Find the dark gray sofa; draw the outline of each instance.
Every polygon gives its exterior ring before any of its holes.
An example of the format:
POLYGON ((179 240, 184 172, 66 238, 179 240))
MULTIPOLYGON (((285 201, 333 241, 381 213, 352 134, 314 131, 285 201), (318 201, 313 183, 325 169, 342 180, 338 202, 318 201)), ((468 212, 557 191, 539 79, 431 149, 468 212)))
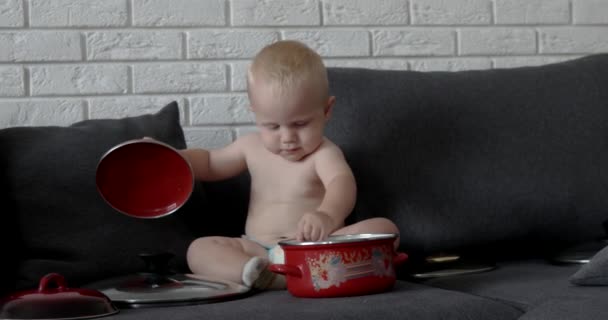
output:
MULTIPOLYGON (((399 279, 393 291, 375 295, 325 299, 294 298, 286 291, 264 291, 233 300, 208 304, 123 310, 109 319, 273 319, 277 318, 370 319, 608 319, 608 276, 591 278, 594 287, 572 283, 572 276, 588 266, 608 271, 608 265, 594 265, 593 254, 604 246, 608 205, 608 54, 601 54, 539 67, 456 72, 424 72, 330 68, 331 91, 338 99, 326 134, 343 149, 359 183, 358 201, 350 222, 377 215, 394 219, 401 231, 401 249, 412 258, 399 270, 399 279), (491 271, 443 277, 427 277, 429 271, 466 268, 474 265, 491 266, 491 271), (462 258, 455 263, 428 264, 428 256, 456 254, 462 258), (568 263, 562 259, 567 253, 590 258, 590 264, 568 263), (592 250, 571 250, 591 244, 592 250)), ((189 202, 175 214, 159 220, 137 220, 113 212, 96 193, 94 177, 97 161, 110 147, 128 139, 150 136, 182 149, 185 145, 176 104, 169 105, 157 114, 114 120, 89 120, 66 127, 11 128, 0 130, 0 180, 2 203, 0 235, 3 251, 0 287, 4 293, 36 286, 39 277, 50 272, 60 272, 72 286, 83 286, 99 280, 136 272, 143 267, 136 254, 145 251, 170 251, 176 255, 171 268, 187 273, 184 257, 188 242, 201 235, 241 235, 247 205, 248 175, 222 182, 199 184, 189 202)))

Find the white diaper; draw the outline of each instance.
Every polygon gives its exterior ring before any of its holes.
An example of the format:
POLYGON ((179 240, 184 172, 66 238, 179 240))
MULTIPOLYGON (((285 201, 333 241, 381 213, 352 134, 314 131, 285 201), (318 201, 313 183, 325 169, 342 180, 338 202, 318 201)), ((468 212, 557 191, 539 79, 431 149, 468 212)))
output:
POLYGON ((264 244, 256 240, 254 237, 246 235, 242 235, 242 237, 258 244, 266 249, 268 254, 268 258, 271 263, 277 264, 281 264, 285 263, 284 252, 280 245, 277 244, 271 247, 264 244))

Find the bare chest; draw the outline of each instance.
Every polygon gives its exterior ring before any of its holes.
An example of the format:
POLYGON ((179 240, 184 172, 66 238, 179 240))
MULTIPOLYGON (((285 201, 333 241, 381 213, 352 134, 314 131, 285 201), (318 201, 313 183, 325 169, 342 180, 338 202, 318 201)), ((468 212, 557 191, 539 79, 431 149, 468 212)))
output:
POLYGON ((259 156, 248 161, 248 166, 251 177, 253 195, 266 201, 279 202, 287 202, 300 201, 306 199, 317 199, 323 197, 324 189, 314 167, 314 161, 311 159, 307 159, 297 162, 292 162, 270 155, 272 156, 259 156))

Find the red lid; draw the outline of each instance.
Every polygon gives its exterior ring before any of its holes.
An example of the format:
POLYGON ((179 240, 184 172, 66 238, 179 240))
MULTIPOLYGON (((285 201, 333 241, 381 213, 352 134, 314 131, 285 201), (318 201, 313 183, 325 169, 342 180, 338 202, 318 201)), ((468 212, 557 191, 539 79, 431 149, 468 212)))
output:
POLYGON ((112 304, 109 298, 102 293, 98 291, 90 289, 73 289, 66 286, 64 277, 56 273, 49 273, 40 280, 39 289, 28 290, 14 293, 0 299, 0 319, 80 319, 105 316, 117 313, 118 309, 112 304))
POLYGON ((96 181, 98 190, 107 203, 120 212, 130 216, 141 218, 156 218, 165 216, 174 212, 186 203, 193 189, 194 181, 193 173, 189 163, 179 152, 170 146, 155 140, 148 138, 128 141, 114 147, 103 156, 97 168, 96 181))

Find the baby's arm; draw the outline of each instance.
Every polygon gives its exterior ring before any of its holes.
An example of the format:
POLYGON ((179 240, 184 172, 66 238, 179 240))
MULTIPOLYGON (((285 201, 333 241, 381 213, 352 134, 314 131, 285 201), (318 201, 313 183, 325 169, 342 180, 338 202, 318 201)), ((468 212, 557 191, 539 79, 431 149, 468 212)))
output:
POLYGON ((223 148, 212 150, 208 150, 196 148, 180 150, 180 152, 189 162, 193 169, 194 175, 197 180, 210 181, 214 181, 226 179, 237 175, 246 169, 246 162, 243 147, 243 142, 241 138, 223 148))
POLYGON ((321 204, 317 210, 330 216, 336 223, 334 230, 332 232, 343 226, 345 220, 353 209, 356 201, 356 184, 354 176, 343 155, 339 148, 333 147, 319 155, 315 165, 318 174, 325 188, 325 195, 321 204))
POLYGON ((336 145, 331 145, 320 150, 315 160, 315 169, 325 188, 325 194, 323 199, 316 212, 307 214, 299 222, 297 239, 301 241, 303 240, 316 241, 323 240, 330 234, 344 225, 344 221, 351 212, 354 207, 356 199, 356 184, 354 176, 341 151, 336 145))

